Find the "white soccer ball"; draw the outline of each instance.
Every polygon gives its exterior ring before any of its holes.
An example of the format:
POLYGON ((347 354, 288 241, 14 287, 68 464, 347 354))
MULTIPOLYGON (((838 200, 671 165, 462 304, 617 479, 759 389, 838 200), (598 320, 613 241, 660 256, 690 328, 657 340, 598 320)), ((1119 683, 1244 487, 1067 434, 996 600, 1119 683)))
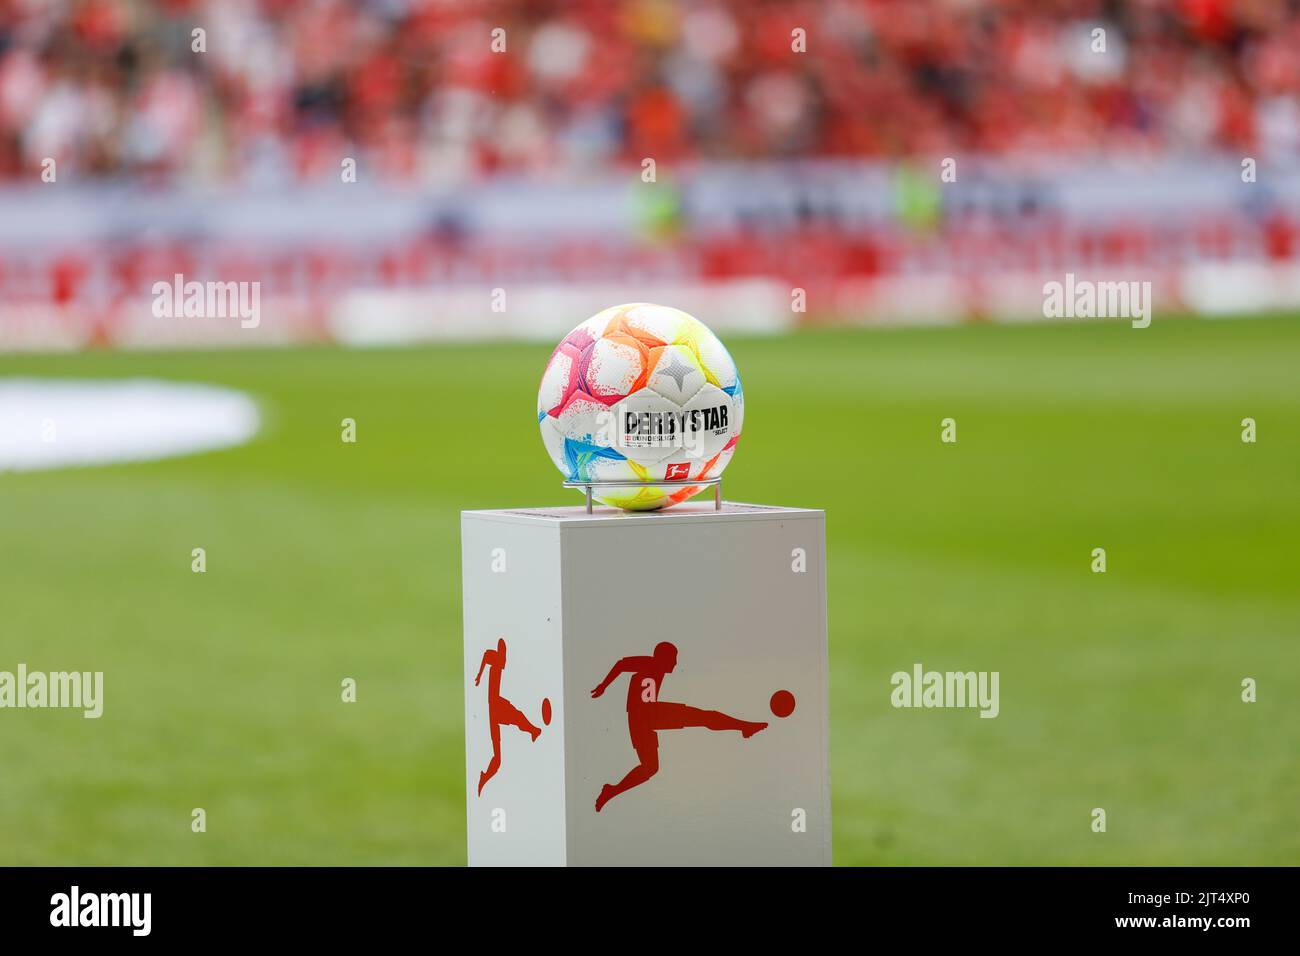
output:
POLYGON ((701 321, 675 308, 636 302, 606 309, 574 328, 553 351, 539 386, 537 414, 543 442, 556 465, 568 480, 629 481, 628 486, 596 489, 593 496, 607 505, 633 510, 652 510, 685 501, 706 487, 690 482, 720 476, 734 454, 743 422, 744 398, 736 366, 720 341, 701 321), (663 479, 685 482, 680 486, 646 486, 632 483, 663 479))

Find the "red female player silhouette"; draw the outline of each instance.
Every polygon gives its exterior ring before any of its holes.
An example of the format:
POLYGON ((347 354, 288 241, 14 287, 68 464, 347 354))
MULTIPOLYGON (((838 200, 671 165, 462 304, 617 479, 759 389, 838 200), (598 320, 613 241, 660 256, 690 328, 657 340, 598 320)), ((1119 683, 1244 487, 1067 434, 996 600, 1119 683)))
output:
POLYGON ((704 727, 713 731, 737 730, 747 739, 768 726, 765 722, 743 721, 715 710, 705 710, 679 703, 659 700, 663 678, 674 670, 677 660, 677 648, 672 643, 662 642, 656 646, 652 656, 630 656, 618 661, 606 677, 590 694, 597 699, 619 675, 626 672, 631 674, 627 699, 628 726, 633 748, 640 762, 618 784, 604 784, 594 806, 597 812, 612 798, 649 780, 659 770, 658 749, 658 731, 691 727, 704 727))
POLYGON ((474 684, 478 686, 485 668, 489 668, 488 699, 488 709, 493 755, 487 767, 480 775, 478 790, 480 797, 486 783, 497 773, 501 765, 500 730, 502 724, 515 727, 529 734, 534 743, 542 731, 530 722, 511 702, 500 695, 501 678, 506 662, 506 645, 503 638, 498 640, 496 648, 485 651, 474 684))

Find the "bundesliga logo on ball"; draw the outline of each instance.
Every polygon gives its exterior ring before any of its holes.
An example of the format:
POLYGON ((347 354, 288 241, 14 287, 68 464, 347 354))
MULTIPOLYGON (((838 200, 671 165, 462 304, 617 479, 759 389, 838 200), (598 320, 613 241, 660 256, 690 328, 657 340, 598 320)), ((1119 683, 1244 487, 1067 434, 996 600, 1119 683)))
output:
POLYGON ((637 302, 606 309, 574 328, 553 351, 539 387, 537 413, 543 441, 555 464, 569 481, 630 482, 626 487, 603 484, 593 496, 606 505, 632 510, 654 510, 690 499, 705 487, 691 482, 720 477, 734 453, 743 422, 743 394, 736 366, 722 343, 704 324, 680 309, 637 302), (656 481, 682 482, 680 486, 643 484, 656 481))

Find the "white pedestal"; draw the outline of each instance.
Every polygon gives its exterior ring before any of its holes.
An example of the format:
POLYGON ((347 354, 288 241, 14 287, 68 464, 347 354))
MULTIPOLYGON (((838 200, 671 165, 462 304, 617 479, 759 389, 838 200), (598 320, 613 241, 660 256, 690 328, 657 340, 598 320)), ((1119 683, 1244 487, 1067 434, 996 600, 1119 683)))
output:
POLYGON ((663 512, 634 514, 603 508, 588 516, 582 507, 462 513, 468 844, 470 865, 818 865, 831 863, 824 511, 691 502, 663 512), (591 694, 614 670, 614 676, 598 698, 591 694))

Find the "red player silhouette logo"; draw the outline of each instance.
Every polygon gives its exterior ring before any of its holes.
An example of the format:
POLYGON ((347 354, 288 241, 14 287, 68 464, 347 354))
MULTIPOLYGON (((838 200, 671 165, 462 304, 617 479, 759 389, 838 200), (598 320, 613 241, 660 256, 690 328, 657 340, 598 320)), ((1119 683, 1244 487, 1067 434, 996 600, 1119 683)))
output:
MULTIPOLYGON (((525 715, 500 694, 501 677, 506 663, 506 644, 503 638, 498 640, 496 648, 485 651, 474 684, 478 687, 485 668, 489 668, 488 697, 488 712, 493 755, 487 767, 480 775, 478 790, 480 797, 486 783, 497 773, 501 764, 501 725, 512 726, 530 735, 532 741, 536 741, 542 731, 527 719, 525 715)), ((543 723, 549 723, 549 698, 542 701, 543 723)))
POLYGON ((768 723, 743 721, 715 710, 705 710, 680 703, 660 700, 659 695, 664 677, 673 671, 677 662, 677 648, 672 643, 662 642, 656 646, 652 656, 633 656, 623 658, 616 663, 605 678, 590 694, 597 699, 619 675, 626 672, 631 674, 626 706, 631 743, 640 762, 616 784, 604 784, 594 806, 597 812, 612 798, 649 780, 659 770, 658 749, 658 731, 702 727, 715 731, 736 730, 747 739, 767 727, 768 723))
POLYGON ((666 480, 672 480, 685 479, 689 477, 689 463, 673 463, 666 466, 665 477, 666 480))

